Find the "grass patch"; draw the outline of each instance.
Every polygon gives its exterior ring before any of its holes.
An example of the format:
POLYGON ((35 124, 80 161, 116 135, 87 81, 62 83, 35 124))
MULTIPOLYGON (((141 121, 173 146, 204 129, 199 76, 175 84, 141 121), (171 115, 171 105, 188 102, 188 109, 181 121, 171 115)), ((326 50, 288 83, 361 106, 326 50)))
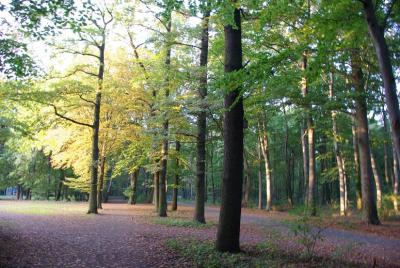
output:
POLYGON ((256 268, 260 267, 319 267, 323 268, 334 267, 362 267, 364 266, 349 264, 337 259, 328 259, 316 258, 310 261, 305 259, 299 254, 289 255, 280 250, 272 240, 266 242, 255 246, 248 246, 243 248, 243 252, 235 254, 217 252, 214 248, 214 242, 210 241, 184 240, 174 239, 170 239, 165 242, 168 249, 179 255, 189 261, 194 267, 205 268, 233 267, 242 268, 252 267, 256 268))
POLYGON ((213 222, 207 222, 206 224, 202 224, 198 222, 196 222, 192 220, 177 218, 167 217, 169 218, 159 218, 155 219, 154 223, 160 225, 172 226, 177 227, 197 228, 210 228, 215 226, 217 225, 213 222))
POLYGON ((65 215, 78 214, 82 215, 85 214, 86 210, 84 207, 77 204, 65 203, 61 202, 37 201, 15 201, 11 203, 0 203, 0 211, 11 213, 27 215, 65 215))

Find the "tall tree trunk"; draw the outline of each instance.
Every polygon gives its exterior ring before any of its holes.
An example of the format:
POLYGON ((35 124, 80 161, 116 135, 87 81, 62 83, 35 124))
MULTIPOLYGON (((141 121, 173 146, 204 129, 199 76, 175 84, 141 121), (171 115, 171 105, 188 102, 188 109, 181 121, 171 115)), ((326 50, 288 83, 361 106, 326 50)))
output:
POLYGON ((50 191, 51 175, 51 169, 52 171, 51 162, 51 151, 47 159, 48 163, 48 167, 47 182, 47 188, 46 199, 49 200, 50 198, 50 191))
POLYGON ((293 205, 293 189, 292 185, 291 168, 291 161, 289 153, 289 130, 287 118, 286 113, 286 109, 287 108, 283 107, 284 118, 285 124, 285 145, 284 143, 285 151, 286 171, 286 193, 289 205, 291 208, 293 205))
POLYGON ((382 208, 382 189, 381 178, 380 178, 376 164, 375 158, 372 152, 371 153, 371 164, 374 178, 376 187, 377 206, 378 210, 382 208))
MULTIPOLYGON (((166 190, 167 182, 167 164, 168 160, 169 138, 169 123, 168 112, 164 110, 163 117, 163 134, 161 154, 162 155, 161 162, 161 168, 159 182, 159 217, 167 217, 167 188, 166 190)), ((165 95, 165 99, 168 100, 169 98, 170 76, 171 55, 172 45, 170 40, 171 36, 172 23, 171 12, 168 15, 166 27, 167 32, 166 55, 165 61, 166 71, 165 95)))
POLYGON ((21 198, 22 194, 22 188, 20 184, 18 184, 17 187, 17 194, 16 192, 17 200, 23 199, 21 198))
MULTIPOLYGON (((307 113, 306 123, 307 122, 308 159, 308 181, 307 202, 307 206, 311 208, 311 215, 315 215, 316 213, 315 191, 316 191, 315 162, 314 126, 313 121, 311 114, 311 108, 308 104, 306 109, 307 113)), ((303 75, 301 83, 301 91, 304 98, 308 95, 308 83, 306 74, 307 68, 307 63, 308 59, 307 52, 304 52, 302 58, 302 66, 303 75)))
POLYGON ((244 154, 244 171, 245 175, 244 186, 244 190, 242 204, 243 207, 248 207, 250 194, 251 190, 251 172, 249 167, 248 160, 245 153, 244 154))
MULTIPOLYGON (((215 181, 214 183, 214 162, 213 164, 214 156, 213 149, 211 149, 210 152, 210 173, 211 177, 212 191, 212 201, 214 205, 216 202, 215 181)), ((210 139, 212 142, 213 136, 212 138, 212 133, 211 131, 210 139)))
POLYGON ((371 158, 369 136, 368 130, 367 107, 365 96, 363 73, 361 67, 361 60, 358 51, 353 51, 351 61, 352 77, 353 85, 356 91, 356 109, 357 131, 357 137, 359 150, 361 177, 362 200, 363 206, 363 218, 368 223, 378 225, 380 222, 378 217, 376 204, 374 194, 375 191, 373 182, 371 162, 371 158))
POLYGON ((98 81, 98 85, 95 102, 94 109, 92 129, 93 132, 92 137, 92 146, 91 177, 90 182, 89 205, 88 214, 97 214, 97 189, 98 177, 99 155, 99 138, 100 120, 101 98, 102 91, 103 87, 104 71, 105 65, 105 32, 103 32, 103 39, 101 44, 99 47, 99 60, 98 81))
MULTIPOLYGON (((335 156, 339 174, 339 182, 340 204, 340 215, 345 217, 346 213, 346 188, 345 173, 344 166, 341 153, 338 144, 338 134, 336 117, 337 113, 334 109, 331 113, 332 120, 332 124, 333 140, 335 156)), ((330 72, 329 92, 329 96, 332 101, 334 100, 334 76, 333 72, 330 72)))
POLYGON ((384 105, 384 101, 382 99, 382 114, 383 128, 385 137, 384 144, 384 171, 385 181, 387 186, 390 187, 390 175, 389 169, 390 171, 389 164, 389 154, 388 143, 387 139, 388 135, 387 118, 385 109, 384 105))
POLYGON ((304 184, 303 188, 304 196, 304 204, 307 205, 308 187, 309 167, 308 148, 308 144, 307 137, 304 125, 305 125, 304 120, 302 120, 300 134, 301 132, 302 157, 303 155, 303 168, 304 184))
POLYGON ((105 150, 104 146, 103 144, 102 157, 101 155, 100 165, 99 169, 100 169, 99 179, 99 183, 97 197, 97 207, 98 209, 102 209, 103 193, 104 184, 105 168, 106 163, 105 150))
POLYGON ((175 162, 176 160, 175 166, 176 164, 175 170, 173 190, 172 205, 172 210, 175 211, 177 210, 178 191, 179 183, 180 165, 179 161, 180 145, 180 141, 176 141, 175 146, 176 154, 176 156, 177 154, 175 162))
POLYGON ((269 154, 269 147, 267 131, 265 124, 265 122, 260 120, 259 125, 259 142, 264 160, 265 167, 265 171, 266 193, 266 210, 269 211, 272 209, 272 190, 271 186, 272 186, 271 166, 269 154))
POLYGON ((61 192, 64 184, 65 178, 65 174, 63 169, 60 169, 59 185, 58 186, 56 196, 56 201, 59 201, 61 197, 61 192))
POLYGON ((397 159, 395 150, 393 147, 393 179, 393 191, 394 195, 398 195, 399 193, 399 186, 400 172, 398 159, 397 159))
POLYGON ((390 55, 390 52, 384 36, 385 29, 385 25, 381 25, 379 24, 376 16, 374 4, 372 0, 362 0, 363 6, 364 16, 367 23, 370 35, 371 35, 377 56, 381 74, 384 84, 386 103, 391 123, 393 142, 398 160, 400 157, 400 114, 398 98, 396 88, 396 82, 394 76, 390 55))
MULTIPOLYGON (((223 134, 224 140, 224 151, 221 205, 216 244, 216 249, 221 252, 240 252, 240 247, 239 243, 240 231, 241 207, 243 172, 243 133, 244 121, 243 98, 240 91, 240 84, 235 89, 226 91, 224 99, 225 105, 223 134)), ((225 37, 225 72, 229 73, 241 70, 243 68, 242 63, 241 21, 240 9, 235 7, 233 21, 235 25, 228 25, 224 27, 225 37)))
POLYGON ((104 200, 104 203, 107 203, 110 195, 111 193, 113 179, 111 176, 109 182, 107 189, 104 200))
POLYGON ((261 146, 259 142, 257 147, 258 149, 258 209, 262 209, 262 165, 261 146))
POLYGON ((210 14, 209 3, 207 2, 202 20, 202 32, 201 37, 200 58, 200 86, 198 91, 198 95, 201 102, 200 106, 200 110, 197 117, 197 163, 196 167, 197 171, 195 208, 194 215, 194 221, 205 223, 204 209, 205 199, 205 177, 206 155, 206 109, 205 98, 207 95, 207 67, 208 57, 209 35, 209 18, 210 14))
POLYGON ((361 182, 361 178, 359 160, 359 146, 357 136, 357 123, 356 116, 352 114, 351 120, 352 118, 352 129, 353 145, 354 161, 355 165, 356 185, 356 201, 357 209, 360 210, 362 209, 362 199, 361 182))
POLYGON ((160 185, 159 186, 160 177, 160 173, 161 172, 157 171, 153 174, 153 182, 154 186, 153 197, 153 201, 155 206, 155 210, 158 212, 159 211, 160 199, 159 200, 160 195, 159 191, 160 185))
POLYGON ((129 198, 128 203, 128 204, 133 205, 137 204, 136 203, 137 197, 137 182, 139 174, 140 168, 138 168, 138 169, 131 173, 130 176, 130 187, 131 189, 129 198))

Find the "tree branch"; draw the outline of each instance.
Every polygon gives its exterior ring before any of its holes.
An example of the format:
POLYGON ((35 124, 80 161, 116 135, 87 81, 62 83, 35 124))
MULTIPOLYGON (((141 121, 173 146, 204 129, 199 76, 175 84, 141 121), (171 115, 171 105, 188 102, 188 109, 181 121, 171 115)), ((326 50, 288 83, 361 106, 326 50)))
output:
POLYGON ((94 128, 94 126, 93 125, 81 122, 78 121, 70 118, 59 113, 58 112, 57 107, 53 104, 48 104, 54 108, 54 111, 55 115, 63 119, 73 123, 76 124, 92 128, 94 128))

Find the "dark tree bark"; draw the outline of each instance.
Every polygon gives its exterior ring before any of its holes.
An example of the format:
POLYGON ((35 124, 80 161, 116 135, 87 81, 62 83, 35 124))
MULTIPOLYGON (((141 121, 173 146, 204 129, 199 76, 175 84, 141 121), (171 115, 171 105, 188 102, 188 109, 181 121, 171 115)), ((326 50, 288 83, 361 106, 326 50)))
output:
POLYGON ((22 194, 22 188, 20 184, 18 184, 17 187, 17 194, 16 192, 17 200, 23 199, 21 198, 22 194))
POLYGON ((159 204, 160 206, 159 198, 160 194, 159 193, 159 183, 160 173, 161 172, 157 171, 153 174, 153 181, 154 187, 153 196, 153 200, 155 207, 155 209, 158 213, 159 209, 159 204))
POLYGON ((284 143, 285 151, 286 171, 286 193, 289 205, 291 208, 293 205, 293 189, 292 185, 291 166, 291 162, 289 150, 290 150, 289 145, 289 130, 288 123, 286 115, 286 109, 287 108, 283 107, 284 118, 285 122, 285 145, 284 143))
MULTIPOLYGON (((161 168, 159 182, 159 217, 167 217, 167 188, 166 190, 167 182, 167 165, 168 161, 169 137, 168 133, 169 131, 169 120, 167 111, 164 111, 164 120, 162 130, 163 128, 163 134, 161 154, 162 155, 161 162, 161 168)), ((167 101, 169 97, 170 76, 169 71, 170 73, 171 57, 172 45, 169 39, 172 37, 170 37, 172 26, 172 22, 171 13, 169 13, 167 20, 166 27, 167 33, 166 54, 165 63, 167 74, 166 80, 165 97, 167 101)))
POLYGON ((172 210, 175 211, 177 210, 178 191, 179 185, 180 164, 179 161, 180 146, 180 141, 176 141, 175 146, 176 146, 175 148, 177 156, 176 157, 175 167, 174 182, 173 189, 172 206, 172 210))
POLYGON ((138 169, 136 170, 130 174, 130 184, 131 192, 129 197, 128 204, 133 205, 137 204, 136 203, 137 195, 137 182, 139 174, 139 170, 141 169, 138 169))
POLYGON ((372 173, 371 158, 369 135, 368 131, 367 106, 365 96, 363 73, 361 67, 361 60, 358 51, 353 51, 351 60, 352 76, 353 85, 357 95, 355 100, 356 104, 357 136, 359 149, 361 181, 363 212, 363 219, 369 224, 373 224, 378 225, 380 222, 378 217, 376 203, 374 193, 375 192, 372 173))
POLYGON ((303 160, 303 168, 304 184, 303 188, 304 196, 304 204, 307 205, 308 187, 309 168, 308 151, 308 147, 307 136, 306 131, 304 125, 305 125, 304 120, 301 123, 301 131, 300 129, 301 137, 302 152, 303 160))
MULTIPOLYGON (((240 252, 239 240, 240 232, 241 206, 243 174, 243 132, 244 122, 243 99, 240 92, 240 86, 237 84, 237 88, 229 90, 225 95, 224 100, 225 104, 224 123, 223 131, 224 135, 224 149, 223 172, 221 205, 216 244, 216 249, 221 252, 240 252)), ((234 25, 228 25, 224 27, 225 37, 225 72, 228 73, 234 72, 242 69, 242 53, 240 9, 235 8, 234 13, 234 25)))
POLYGON ((200 110, 197 116, 197 162, 196 167, 197 171, 196 182, 196 195, 195 202, 194 221, 205 223, 204 209, 205 203, 205 177, 206 155, 206 118, 207 120, 205 99, 207 95, 207 68, 208 56, 209 34, 209 18, 210 14, 209 5, 208 3, 203 14, 202 23, 201 45, 200 50, 200 66, 201 70, 200 81, 200 86, 198 91, 198 95, 201 101, 200 110))
POLYGON ((60 169, 60 173, 59 182, 56 195, 56 201, 59 201, 61 197, 62 187, 63 189, 65 178, 65 174, 63 169, 60 169))
POLYGON ((390 5, 391 5, 385 19, 383 25, 380 25, 377 18, 374 4, 372 0, 362 0, 363 6, 364 16, 367 23, 370 35, 371 35, 377 56, 381 74, 384 84, 386 103, 388 110, 391 125, 393 141, 397 157, 400 160, 400 114, 399 105, 396 88, 396 82, 394 76, 393 69, 390 56, 390 52, 384 36, 387 19, 390 16, 391 8, 396 1, 389 1, 390 5))

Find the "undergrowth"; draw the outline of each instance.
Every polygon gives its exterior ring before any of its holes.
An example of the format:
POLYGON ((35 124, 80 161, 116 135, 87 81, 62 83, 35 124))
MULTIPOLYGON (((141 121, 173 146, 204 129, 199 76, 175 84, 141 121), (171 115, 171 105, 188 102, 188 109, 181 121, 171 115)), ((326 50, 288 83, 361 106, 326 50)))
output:
POLYGON ((168 217, 170 218, 159 218, 155 219, 154 223, 160 225, 172 226, 179 227, 198 228, 210 228, 215 226, 217 225, 213 222, 208 222, 205 224, 200 223, 195 221, 186 219, 176 218, 168 217))

